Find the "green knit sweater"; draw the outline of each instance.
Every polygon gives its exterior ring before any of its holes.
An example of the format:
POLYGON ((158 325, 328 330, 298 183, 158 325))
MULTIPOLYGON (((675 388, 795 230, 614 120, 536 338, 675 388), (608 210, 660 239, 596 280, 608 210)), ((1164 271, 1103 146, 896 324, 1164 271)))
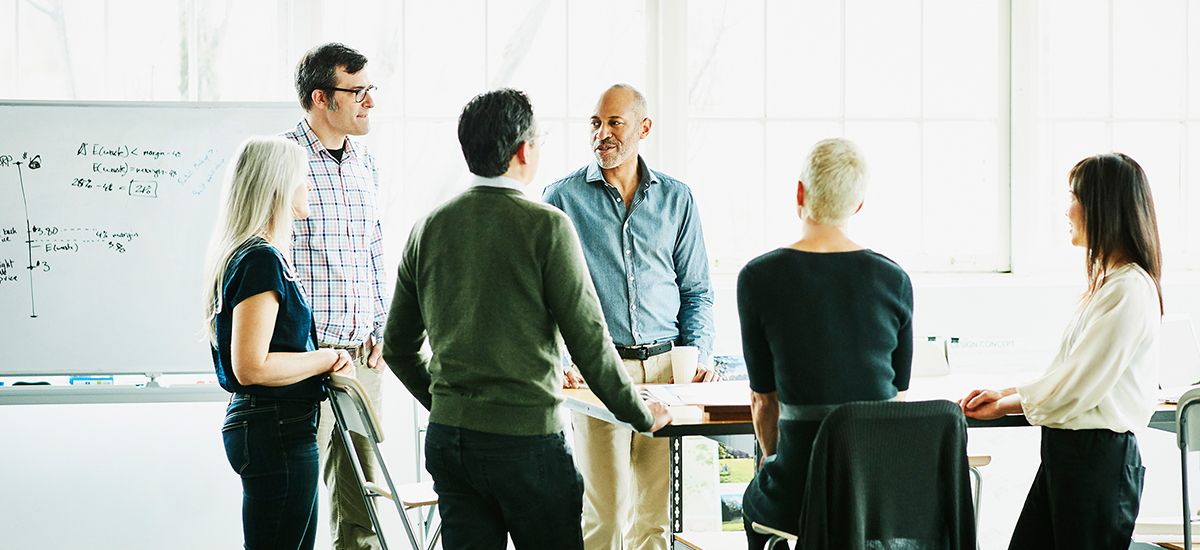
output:
POLYGON ((511 189, 476 186, 449 201, 414 226, 399 266, 395 292, 384 336, 384 359, 407 388, 430 412, 430 422, 504 435, 542 435, 562 430, 556 409, 561 401, 562 372, 558 338, 560 333, 573 359, 591 389, 618 418, 645 432, 654 420, 632 388, 613 345, 571 221, 562 212, 511 189), (420 352, 427 333, 432 353, 430 358, 420 352))

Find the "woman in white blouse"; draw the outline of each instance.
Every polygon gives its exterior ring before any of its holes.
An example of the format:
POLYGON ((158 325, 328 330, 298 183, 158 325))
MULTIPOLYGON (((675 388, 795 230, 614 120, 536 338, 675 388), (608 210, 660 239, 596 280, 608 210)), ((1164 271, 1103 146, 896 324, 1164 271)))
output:
POLYGON ((1138 510, 1144 470, 1133 430, 1146 427, 1154 410, 1159 356, 1158 339, 1162 309, 1160 285, 1161 257, 1153 199, 1144 171, 1131 157, 1114 152, 1081 160, 1070 172, 1071 200, 1067 213, 1072 244, 1085 248, 1089 284, 1076 315, 1065 330, 1059 352, 1043 376, 1018 387, 1001 390, 975 390, 959 402, 966 416, 987 419, 1023 412, 1031 424, 1042 426, 1041 463, 1010 542, 1009 549, 1067 548, 1098 549, 1128 548, 1138 510))

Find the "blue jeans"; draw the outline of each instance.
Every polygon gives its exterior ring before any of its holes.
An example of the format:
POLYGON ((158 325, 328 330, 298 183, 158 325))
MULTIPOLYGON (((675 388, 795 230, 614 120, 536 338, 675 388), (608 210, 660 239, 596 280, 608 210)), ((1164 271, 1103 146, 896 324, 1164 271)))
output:
POLYGON ((426 441, 426 468, 433 478, 441 515, 443 547, 457 549, 505 549, 510 534, 516 549, 583 549, 581 518, 582 513, 583 483, 561 432, 538 436, 507 436, 430 423, 426 441))
POLYGON ((242 478, 243 492, 242 517, 246 550, 273 549, 297 549, 310 550, 314 547, 317 517, 318 452, 316 440, 318 405, 316 401, 267 398, 236 394, 228 407, 222 431, 228 461, 233 469, 242 478))

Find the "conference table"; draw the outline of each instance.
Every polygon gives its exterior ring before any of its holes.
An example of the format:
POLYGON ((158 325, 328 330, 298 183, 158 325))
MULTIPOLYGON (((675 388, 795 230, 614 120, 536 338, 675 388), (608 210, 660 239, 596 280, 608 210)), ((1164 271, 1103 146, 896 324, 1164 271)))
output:
MULTIPOLYGON (((749 417, 750 392, 747 380, 675 385, 642 385, 643 393, 663 397, 673 417, 672 423, 653 433, 642 433, 651 437, 669 438, 670 446, 669 484, 670 488, 669 539, 682 532, 683 512, 683 436, 754 435, 754 429, 749 417), (706 408, 719 416, 740 418, 713 421, 713 413, 705 413, 706 408), (744 415, 735 414, 740 407, 744 415)), ((1040 373, 1007 373, 1003 374, 961 374, 912 377, 905 401, 918 401, 942 399, 956 401, 974 389, 1011 387, 1017 383, 1037 377, 1040 373)), ((633 427, 618 420, 588 388, 563 389, 564 408, 636 431, 633 427)), ((966 419, 969 428, 1031 426, 1023 415, 1008 415, 994 420, 966 419)), ((1175 424, 1175 405, 1161 403, 1152 416, 1150 427, 1173 432, 1175 424)))

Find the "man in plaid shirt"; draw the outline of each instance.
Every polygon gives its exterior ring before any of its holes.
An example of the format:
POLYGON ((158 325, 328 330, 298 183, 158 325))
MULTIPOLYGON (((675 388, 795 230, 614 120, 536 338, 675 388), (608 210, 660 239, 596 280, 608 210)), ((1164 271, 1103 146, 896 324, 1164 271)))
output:
MULTIPOLYGON (((348 137, 364 135, 369 131, 368 111, 373 107, 372 86, 365 71, 366 57, 343 44, 327 43, 309 50, 297 65, 295 80, 300 102, 306 113, 294 130, 281 134, 305 148, 309 156, 309 218, 295 221, 292 248, 293 263, 312 306, 320 346, 347 349, 356 362, 357 376, 378 412, 382 405, 381 385, 385 362, 381 359, 383 330, 389 303, 383 265, 381 231, 377 202, 378 172, 364 145, 348 137)), ((318 434, 323 476, 331 494, 331 535, 335 549, 374 549, 380 547, 341 439, 331 436, 335 421, 327 400, 322 403, 318 434)), ((378 467, 367 441, 354 434, 355 447, 368 479, 375 480, 378 467)))

